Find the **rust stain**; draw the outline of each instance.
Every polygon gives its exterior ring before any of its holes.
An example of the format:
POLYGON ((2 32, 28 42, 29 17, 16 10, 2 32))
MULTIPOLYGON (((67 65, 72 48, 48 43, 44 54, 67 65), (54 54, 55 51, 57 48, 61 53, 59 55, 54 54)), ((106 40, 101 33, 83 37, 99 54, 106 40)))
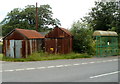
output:
POLYGON ((63 28, 55 27, 57 28, 55 28, 45 36, 45 51, 49 53, 55 53, 66 54, 71 52, 72 50, 72 41, 73 37, 71 33, 67 30, 63 28))
MULTIPOLYGON (((14 58, 17 56, 15 56, 17 52, 21 54, 20 55, 23 57, 21 58, 26 58, 26 57, 34 52, 39 51, 43 49, 42 47, 44 47, 44 42, 43 44, 44 40, 43 42, 44 37, 45 36, 43 36, 38 32, 34 30, 19 29, 17 28, 13 30, 9 33, 9 34, 4 37, 3 42, 4 42, 3 46, 4 50, 3 48, 3 54, 6 56, 10 56, 8 55, 12 53, 9 53, 10 48, 11 44, 10 46, 10 40, 14 40, 16 44, 16 41, 21 40, 21 46, 19 46, 20 48, 18 52, 18 49, 16 53, 15 49, 18 47, 16 46, 15 45, 13 51, 14 49, 14 55, 15 53, 14 58)), ((18 55, 17 57, 19 57, 18 55)))
POLYGON ((43 36, 38 32, 34 30, 21 29, 16 28, 15 30, 16 30, 27 37, 27 38, 31 39, 35 39, 44 38, 44 36, 43 36))

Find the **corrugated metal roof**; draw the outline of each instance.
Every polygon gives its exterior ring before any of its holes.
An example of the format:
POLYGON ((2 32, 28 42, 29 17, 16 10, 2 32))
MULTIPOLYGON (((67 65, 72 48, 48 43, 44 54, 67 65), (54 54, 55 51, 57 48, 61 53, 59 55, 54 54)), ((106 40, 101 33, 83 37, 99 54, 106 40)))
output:
POLYGON ((118 34, 116 32, 112 31, 95 31, 93 34, 93 36, 118 36, 118 34))
POLYGON ((68 30, 64 28, 60 28, 60 29, 69 35, 72 36, 72 35, 68 30))
POLYGON ((44 36, 43 36, 38 32, 34 30, 21 29, 17 28, 15 30, 27 37, 29 39, 33 39, 44 38, 44 36))

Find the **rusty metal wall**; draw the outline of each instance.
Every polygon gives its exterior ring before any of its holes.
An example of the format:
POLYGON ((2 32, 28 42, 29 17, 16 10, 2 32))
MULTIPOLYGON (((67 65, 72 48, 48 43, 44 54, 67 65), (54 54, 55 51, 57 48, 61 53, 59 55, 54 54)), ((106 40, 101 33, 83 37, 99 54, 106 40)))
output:
POLYGON ((21 49, 22 51, 22 40, 15 40, 15 51, 14 49, 15 58, 21 58, 22 56, 21 49))
POLYGON ((5 56, 13 58, 25 58, 29 55, 35 52, 39 51, 43 49, 42 46, 43 48, 43 37, 39 38, 35 38, 38 37, 39 37, 41 36, 37 33, 39 32, 34 32, 34 33, 36 37, 33 38, 33 36, 30 40, 30 38, 26 38, 26 36, 22 34, 25 33, 23 34, 27 33, 27 36, 30 37, 31 37, 31 32, 33 32, 33 31, 18 29, 13 31, 3 39, 3 52, 5 56))
POLYGON ((55 49, 56 45, 55 46, 56 42, 55 39, 45 39, 45 51, 51 53, 55 53, 55 49))
POLYGON ((57 39, 49 38, 45 38, 45 51, 52 54, 52 53, 56 53, 65 54, 70 53, 72 50, 72 44, 71 46, 72 42, 70 41, 73 41, 69 38, 60 38, 62 39, 58 38, 60 39, 56 38, 57 39))
POLYGON ((21 58, 22 54, 21 56, 21 51, 22 45, 21 47, 22 43, 22 40, 4 40, 3 48, 3 52, 5 56, 13 58, 21 58))
POLYGON ((59 28, 54 28, 54 29, 44 37, 49 38, 59 38, 70 37, 70 36, 59 28))
POLYGON ((13 58, 25 58, 29 55, 35 52, 39 51, 43 49, 42 46, 43 48, 43 43, 42 39, 38 39, 40 40, 4 40, 3 48, 3 52, 5 56, 13 58))
POLYGON ((16 40, 20 40, 27 39, 25 37, 16 31, 13 32, 3 40, 13 40, 11 39, 16 40))
MULTIPOLYGON (((67 32, 66 31, 64 28, 65 31, 62 30, 64 29, 59 28, 54 28, 52 31, 45 36, 45 52, 52 53, 58 53, 63 54, 70 53, 72 50, 72 37, 73 36, 69 35, 69 33, 65 33, 67 32)), ((67 31, 68 32, 70 31, 67 31)))
MULTIPOLYGON (((15 44, 14 46, 14 40, 10 40, 10 49, 9 56, 12 58, 14 58, 14 48, 15 44)), ((16 51, 16 53, 17 53, 17 52, 16 51)))

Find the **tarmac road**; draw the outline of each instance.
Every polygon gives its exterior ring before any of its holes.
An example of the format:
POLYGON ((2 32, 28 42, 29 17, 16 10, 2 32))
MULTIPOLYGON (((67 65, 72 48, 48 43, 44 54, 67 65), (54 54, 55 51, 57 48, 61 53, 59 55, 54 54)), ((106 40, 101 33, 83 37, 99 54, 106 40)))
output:
POLYGON ((118 57, 116 56, 112 57, 98 58, 78 59, 62 60, 45 61, 29 62, 2 62, 2 71, 0 71, 1 74, 2 72, 2 81, 5 82, 118 82, 118 74, 120 72, 118 69, 118 57))

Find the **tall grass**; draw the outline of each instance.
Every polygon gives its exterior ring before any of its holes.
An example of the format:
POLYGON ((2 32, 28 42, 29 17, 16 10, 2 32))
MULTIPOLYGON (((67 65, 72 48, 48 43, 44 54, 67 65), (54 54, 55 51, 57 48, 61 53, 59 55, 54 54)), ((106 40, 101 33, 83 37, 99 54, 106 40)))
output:
POLYGON ((29 61, 39 61, 48 60, 52 60, 65 59, 70 59, 83 58, 89 58, 93 57, 85 53, 84 54, 76 53, 62 54, 50 54, 41 52, 39 53, 34 53, 26 58, 13 58, 3 57, 3 60, 6 61, 14 61, 14 62, 18 61, 22 62, 29 61))
POLYGON ((41 53, 35 53, 33 54, 27 58, 33 61, 36 60, 42 61, 40 60, 50 60, 63 59, 69 59, 82 58, 90 58, 91 56, 87 54, 71 53, 67 54, 55 54, 41 53))
POLYGON ((3 56, 3 54, 0 54, 0 60, 2 60, 3 56))

